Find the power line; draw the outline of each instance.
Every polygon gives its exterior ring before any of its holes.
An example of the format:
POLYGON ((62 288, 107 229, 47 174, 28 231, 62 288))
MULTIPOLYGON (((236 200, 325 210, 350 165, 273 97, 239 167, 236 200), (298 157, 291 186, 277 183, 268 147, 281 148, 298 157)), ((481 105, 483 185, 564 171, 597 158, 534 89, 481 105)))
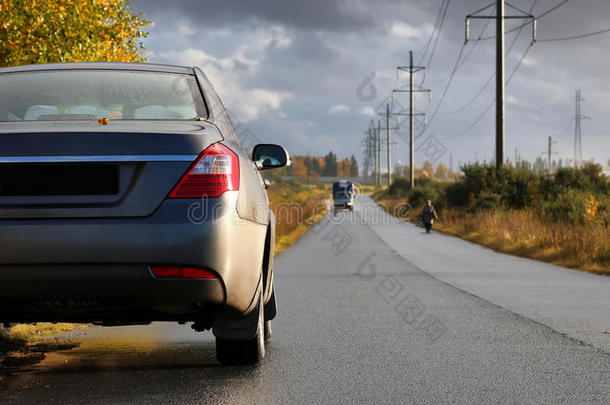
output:
MULTIPOLYGON (((430 125, 439 111, 440 107, 444 101, 445 97, 453 79, 454 75, 461 65, 460 64, 460 60, 465 48, 466 43, 464 43, 457 58, 456 63, 450 75, 449 80, 443 91, 443 92, 435 109, 431 116, 427 126, 422 130, 422 135, 430 125)), ((521 32, 521 30, 511 45, 510 50, 513 46, 521 32)), ((534 0, 531 10, 532 11, 538 0, 534 0)), ((554 9, 552 9, 544 13, 548 14, 554 9)), ((562 3, 554 7, 555 9, 559 6, 564 3, 562 3)), ((564 0, 565 3, 570 0, 564 0)), ((527 24, 523 24, 524 28, 527 24)), ((520 60, 519 64, 522 62, 520 60)), ((522 30, 522 27, 519 28, 522 30)))
POLYGON ((589 37, 606 33, 610 32, 610 28, 594 32, 572 36, 557 38, 542 39, 538 39, 537 41, 544 42, 552 42, 570 40, 580 39, 589 37))
POLYGON ((449 80, 446 85, 434 111, 428 123, 421 133, 422 135, 430 125, 434 119, 443 102, 449 88, 453 80, 455 74, 458 68, 460 60, 463 54, 464 50, 466 46, 466 43, 464 43, 461 48, 459 53, 455 64, 450 75, 449 80))
MULTIPOLYGON (((451 0, 447 0, 445 7, 443 11, 442 15, 434 44, 429 56, 428 61, 426 64, 427 68, 429 69, 436 50, 440 37, 441 33, 447 13, 451 0)), ((420 83, 420 86, 422 86, 424 82, 426 77, 424 75, 420 83)))
POLYGON ((555 6, 544 12, 537 17, 537 19, 539 19, 554 11, 569 1, 571 0, 563 0, 555 6))
MULTIPOLYGON (((459 64, 458 69, 462 67, 468 58, 476 47, 478 43, 479 42, 473 42, 474 45, 471 48, 465 56, 461 63, 459 64)), ((434 83, 440 83, 445 81, 449 79, 451 75, 451 72, 444 77, 440 79, 429 80, 434 83)))
MULTIPOLYGON (((478 124, 495 103, 495 97, 479 117, 469 126, 464 130, 458 134, 452 137, 444 138, 442 139, 449 140, 453 140, 459 138, 467 133, 478 124)), ((508 84, 514 76, 533 45, 531 43, 523 54, 521 58, 509 77, 506 83, 508 84)))
MULTIPOLYGON (((558 8, 562 6, 570 0, 564 0, 559 3, 550 9, 544 12, 535 18, 535 20, 538 20, 549 14, 554 11, 558 8)), ((522 24, 507 31, 505 31, 505 34, 511 33, 520 29, 526 26, 532 22, 528 22, 523 24, 522 24)), ((478 38, 477 41, 495 39, 497 35, 493 35, 493 36, 484 37, 482 38, 478 38)))
POLYGON ((441 16, 443 12, 447 0, 443 0, 441 4, 441 6, 437 15, 433 30, 430 36, 424 49, 424 51, 419 62, 419 64, 421 64, 425 58, 427 54, 429 49, 440 21, 441 16))
MULTIPOLYGON (((464 58, 458 66, 458 70, 462 67, 478 45, 478 41, 473 41, 473 45, 464 58)), ((485 32, 489 24, 490 20, 486 20, 485 24, 478 37, 480 39, 485 32)), ((441 79, 435 80, 430 80, 433 82, 442 82, 449 79, 451 75, 450 73, 449 75, 448 75, 441 79)))
MULTIPOLYGON (((495 72, 491 74, 491 75, 476 94, 465 104, 461 107, 454 111, 447 113, 447 115, 451 115, 456 114, 461 112, 471 105, 483 92, 487 86, 493 79, 495 76, 495 72)), ((508 55, 518 40, 522 32, 525 25, 522 25, 519 30, 517 34, 514 38, 505 54, 508 55)), ((535 0, 527 13, 531 13, 539 0, 535 0)), ((486 21, 489 23, 489 20, 486 21)))

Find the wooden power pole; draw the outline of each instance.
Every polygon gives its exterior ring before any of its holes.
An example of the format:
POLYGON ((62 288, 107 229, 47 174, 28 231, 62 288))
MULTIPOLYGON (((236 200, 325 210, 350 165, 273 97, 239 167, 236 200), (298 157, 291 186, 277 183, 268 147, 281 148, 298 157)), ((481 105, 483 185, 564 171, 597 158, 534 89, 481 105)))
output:
POLYGON ((505 0, 496 0, 496 15, 491 17, 479 14, 494 5, 492 4, 466 16, 466 41, 469 41, 469 19, 485 19, 494 18, 496 21, 496 113, 495 150, 496 169, 499 171, 503 166, 505 158, 505 42, 504 23, 505 19, 528 19, 532 21, 532 43, 536 41, 536 21, 534 16, 510 5, 508 6, 521 13, 517 15, 505 15, 505 0))

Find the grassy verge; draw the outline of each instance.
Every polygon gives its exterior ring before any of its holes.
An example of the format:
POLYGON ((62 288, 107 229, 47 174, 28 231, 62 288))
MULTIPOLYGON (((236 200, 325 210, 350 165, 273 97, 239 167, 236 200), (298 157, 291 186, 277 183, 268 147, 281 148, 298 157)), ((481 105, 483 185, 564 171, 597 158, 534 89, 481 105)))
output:
MULTIPOLYGON (((606 225, 593 223, 577 224, 547 220, 540 217, 539 213, 532 209, 526 208, 518 210, 484 210, 477 213, 472 213, 460 208, 446 208, 439 214, 440 219, 435 225, 436 230, 474 242, 498 251, 547 262, 575 269, 610 275, 610 237, 606 225)), ((397 211, 397 207, 406 200, 387 197, 382 191, 373 195, 381 207, 394 215, 397 211)), ((402 219, 412 221, 420 214, 420 209, 415 209, 402 219)))
POLYGON ((500 251, 576 269, 610 275, 610 242, 607 227, 599 224, 575 224, 543 220, 532 209, 513 210, 485 211, 478 214, 466 214, 456 209, 446 209, 437 227, 442 231, 500 251))
POLYGON ((19 324, 12 327, 10 332, 12 340, 13 339, 31 342, 39 342, 47 340, 48 338, 63 332, 67 332, 87 326, 83 324, 61 323, 38 323, 34 325, 26 324, 19 324))
POLYGON ((276 217, 276 238, 275 253, 277 254, 292 244, 305 233, 306 230, 326 215, 327 211, 327 204, 330 194, 330 188, 326 185, 305 185, 294 182, 292 183, 275 183, 269 188, 268 193, 270 201, 270 205, 276 217))

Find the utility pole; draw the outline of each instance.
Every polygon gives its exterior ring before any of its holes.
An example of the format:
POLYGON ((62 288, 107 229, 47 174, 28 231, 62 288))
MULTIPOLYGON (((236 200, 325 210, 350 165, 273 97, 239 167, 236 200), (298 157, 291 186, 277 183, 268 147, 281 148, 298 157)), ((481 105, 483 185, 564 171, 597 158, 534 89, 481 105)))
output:
POLYGON ((375 156, 374 141, 372 129, 369 125, 367 133, 367 150, 366 154, 367 158, 365 168, 366 172, 369 182, 372 180, 372 176, 374 172, 374 167, 373 167, 371 171, 371 175, 369 177, 369 169, 372 161, 374 166, 375 156))
POLYGON ((574 148, 574 154, 573 161, 574 167, 578 167, 582 161, 582 144, 581 121, 584 119, 590 119, 590 117, 581 114, 581 103, 585 100, 581 96, 581 89, 576 90, 575 111, 575 125, 574 148))
POLYGON ((381 174, 381 127, 380 120, 378 120, 378 126, 376 131, 377 151, 377 186, 381 186, 382 179, 381 174))
MULTIPOLYGON (((379 163, 379 185, 382 186, 381 165, 381 145, 386 144, 388 149, 387 150, 387 163, 389 172, 388 177, 388 181, 391 181, 391 154, 390 149, 393 144, 396 144, 396 142, 392 143, 390 137, 390 130, 394 129, 398 129, 401 127, 391 127, 387 124, 385 128, 381 126, 381 122, 382 121, 378 120, 378 127, 377 131, 379 135, 379 146, 380 155, 379 163), (381 141, 381 130, 387 130, 387 137, 386 141, 381 141)), ((387 104, 385 113, 378 114, 386 117, 386 122, 389 123, 389 115, 397 115, 393 113, 389 113, 389 104, 387 104)))
POLYGON ((581 108, 581 96, 580 89, 576 90, 575 115, 575 127, 574 146, 573 159, 574 163, 574 167, 578 167, 579 162, 582 158, 582 146, 580 114, 581 108))
POLYGON ((389 103, 386 103, 386 119, 387 141, 387 164, 388 170, 387 177, 387 181, 388 187, 391 183, 391 153, 390 130, 390 112, 389 103))
POLYGON ((552 169, 551 157, 552 151, 551 153, 552 147, 552 138, 550 135, 548 138, 548 168, 549 174, 551 173, 552 169))
POLYGON ((521 13, 520 15, 505 15, 505 0, 496 0, 496 16, 490 16, 480 15, 481 12, 493 6, 492 4, 466 16, 465 27, 465 41, 469 41, 469 29, 470 19, 485 19, 494 18, 496 21, 496 118, 495 150, 496 170, 500 171, 504 163, 505 147, 505 50, 504 19, 532 19, 532 43, 536 42, 536 21, 534 16, 509 4, 509 7, 521 13))
MULTIPOLYGON (((417 72, 422 71, 426 68, 422 66, 413 66, 413 52, 409 51, 409 66, 400 66, 396 69, 400 71, 407 71, 409 74, 409 86, 408 90, 396 89, 392 92, 408 92, 409 94, 409 155, 409 167, 410 190, 413 190, 414 186, 414 169, 415 165, 414 150, 414 116, 419 115, 425 115, 420 113, 414 113, 414 93, 419 92, 430 92, 426 89, 414 89, 413 80, 413 75, 417 72)), ((397 115, 404 115, 399 112, 397 115)))
POLYGON ((499 171, 502 167, 504 160, 505 134, 505 104, 505 69, 504 54, 505 50, 504 31, 504 0, 497 0, 496 25, 496 170, 499 171))
POLYGON ((552 172, 552 144, 557 142, 552 140, 552 136, 549 136, 548 139, 548 147, 547 151, 548 157, 547 155, 548 163, 548 173, 551 174, 552 172))
POLYGON ((369 133, 371 137, 372 166, 373 165, 371 172, 373 184, 377 185, 377 143, 376 128, 374 127, 374 123, 371 119, 371 126, 369 129, 369 133))

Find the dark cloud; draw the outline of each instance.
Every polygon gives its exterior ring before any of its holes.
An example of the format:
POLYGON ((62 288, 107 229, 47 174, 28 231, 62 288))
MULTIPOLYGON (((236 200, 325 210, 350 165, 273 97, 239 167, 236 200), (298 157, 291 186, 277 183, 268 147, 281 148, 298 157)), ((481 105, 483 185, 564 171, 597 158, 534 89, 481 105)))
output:
MULTIPOLYGON (((360 138, 371 118, 361 113, 364 108, 377 106, 394 86, 406 83, 396 78, 396 66, 406 64, 409 50, 413 50, 418 63, 442 2, 438 0, 280 0, 190 1, 132 0, 132 8, 147 15, 155 24, 144 46, 155 54, 150 61, 173 62, 162 54, 196 49, 214 58, 221 71, 206 67, 204 58, 187 58, 185 63, 200 63, 213 76, 230 71, 234 74, 220 82, 231 87, 232 80, 239 81, 240 87, 229 89, 256 97, 260 106, 271 96, 247 90, 259 89, 288 95, 278 108, 270 108, 246 125, 262 139, 286 144, 295 153, 326 153, 331 146, 340 156, 361 155, 360 138), (367 103, 356 96, 357 86, 372 73, 376 73, 373 83, 377 91, 376 99, 367 103), (180 38, 178 27, 186 24, 193 35, 180 38), (341 114, 330 114, 329 110, 339 104, 350 110, 341 114), (243 58, 234 55, 243 46, 243 58), (256 60, 257 68, 253 69, 250 60, 256 60), (265 34, 272 38, 264 43, 265 34), (272 27, 282 27, 274 33, 272 27)), ((586 101, 582 111, 594 119, 584 124, 584 153, 607 160, 609 152, 603 140, 607 131, 610 106, 606 101, 610 87, 607 70, 610 60, 606 50, 610 35, 576 41, 540 42, 531 48, 527 58, 507 88, 507 151, 512 154, 517 147, 523 156, 533 160, 544 150, 547 135, 556 135, 560 142, 555 147, 564 158, 571 156, 571 130, 564 131, 574 113, 574 89, 581 88, 586 101)), ((494 81, 481 90, 494 71, 494 40, 467 44, 468 58, 456 73, 437 115, 430 128, 453 154, 454 162, 474 159, 475 152, 482 159, 489 159, 493 152, 493 108, 463 136, 450 140, 478 119, 494 97, 494 81), (480 96, 464 108, 480 90, 480 96)), ((417 109, 432 113, 440 99, 464 40, 464 16, 489 4, 493 0, 452 0, 433 59, 422 59, 427 66, 425 87, 431 88, 432 102, 424 96, 416 98, 417 109)), ((545 39, 574 35, 609 28, 610 0, 572 0, 538 21, 538 38, 545 39)), ((507 76, 511 73, 530 43, 530 27, 525 27, 507 58, 507 76)), ((533 15, 538 15, 558 4, 561 0, 511 0, 515 6, 528 11, 534 3, 533 15)), ((486 37, 495 33, 493 22, 479 20, 471 24, 471 35, 476 38, 484 27, 486 37)), ((393 154, 394 160, 408 161, 406 144, 400 142, 393 154)), ((227 103, 231 109, 245 100, 234 95, 227 103)), ((517 32, 507 35, 507 44, 511 44, 517 32)), ((515 22, 509 20, 507 27, 514 27, 515 22)), ((226 88, 218 88, 222 96, 226 88)))
POLYGON ((132 0, 132 9, 137 11, 144 10, 151 15, 178 14, 186 16, 198 24, 217 27, 244 23, 248 24, 267 23, 278 24, 300 30, 318 30, 339 31, 359 29, 370 27, 374 24, 374 13, 370 12, 370 7, 361 8, 359 2, 348 0, 267 0, 263 1, 247 0, 226 0, 218 1, 206 0, 176 1, 169 3, 163 0, 132 0))

